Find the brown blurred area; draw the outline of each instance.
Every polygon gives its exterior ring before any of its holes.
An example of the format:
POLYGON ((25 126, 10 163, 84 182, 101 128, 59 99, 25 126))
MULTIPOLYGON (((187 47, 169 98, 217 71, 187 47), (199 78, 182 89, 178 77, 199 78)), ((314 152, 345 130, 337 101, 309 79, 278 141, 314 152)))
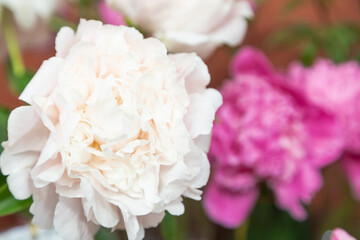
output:
MULTIPOLYGON (((323 25, 331 23, 352 21, 360 23, 360 0, 334 0, 334 4, 328 10, 328 14, 324 14, 316 0, 302 0, 300 6, 289 13, 284 13, 283 8, 290 0, 264 0, 257 8, 255 17, 250 23, 248 32, 243 44, 254 46, 262 50, 270 59, 278 69, 285 69, 290 62, 298 58, 299 51, 295 48, 279 47, 274 48, 269 46, 268 39, 274 32, 298 22, 305 22, 317 25, 323 25)), ((339 202, 344 201, 343 194, 347 194, 348 190, 344 188, 347 184, 338 166, 325 169, 325 188, 319 192, 312 205, 310 211, 315 217, 315 219, 320 219, 326 217, 326 212, 329 206, 337 206, 339 202)), ((228 71, 228 66, 233 54, 232 50, 226 47, 221 47, 215 53, 207 62, 212 78, 211 87, 217 87, 221 86, 223 80, 229 78, 228 71)), ((28 69, 35 72, 40 66, 42 62, 55 54, 54 45, 54 35, 51 42, 35 49, 24 49, 23 56, 28 69)), ((0 106, 4 106, 14 108, 22 104, 12 92, 8 89, 5 71, 5 62, 0 63, 0 106)), ((11 225, 21 224, 23 222, 14 216, 4 218, 0 218, 0 232, 11 225)), ((360 207, 356 206, 355 211, 360 213, 360 207)), ((360 218, 353 221, 360 222, 360 218)))
MULTIPOLYGON (((334 23, 347 22, 356 22, 360 23, 360 0, 333 0, 333 3, 329 9, 327 14, 324 13, 318 0, 299 0, 300 3, 293 11, 286 13, 283 8, 291 1, 287 0, 265 0, 256 8, 255 18, 250 23, 247 35, 242 45, 250 45, 261 49, 269 58, 277 69, 285 69, 291 61, 296 60, 299 56, 299 52, 297 48, 279 47, 271 47, 269 43, 269 37, 275 32, 290 26, 296 23, 308 23, 321 26, 334 23)), ((211 86, 216 87, 220 86, 223 80, 228 78, 228 64, 230 61, 233 53, 227 47, 222 47, 207 61, 212 78, 211 86)))

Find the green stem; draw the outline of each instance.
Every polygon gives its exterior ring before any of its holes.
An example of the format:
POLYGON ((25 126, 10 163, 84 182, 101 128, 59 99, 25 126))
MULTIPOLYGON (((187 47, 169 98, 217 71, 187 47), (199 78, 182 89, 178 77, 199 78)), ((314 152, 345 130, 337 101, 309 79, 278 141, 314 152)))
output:
POLYGON ((237 240, 246 240, 247 238, 247 233, 249 224, 249 220, 248 220, 244 222, 240 227, 235 230, 235 234, 233 235, 235 235, 234 239, 237 240))
POLYGON ((12 68, 13 72, 16 77, 20 77, 24 75, 26 71, 24 63, 22 57, 20 49, 14 28, 9 15, 5 10, 3 13, 3 21, 2 23, 4 35, 10 58, 12 68))

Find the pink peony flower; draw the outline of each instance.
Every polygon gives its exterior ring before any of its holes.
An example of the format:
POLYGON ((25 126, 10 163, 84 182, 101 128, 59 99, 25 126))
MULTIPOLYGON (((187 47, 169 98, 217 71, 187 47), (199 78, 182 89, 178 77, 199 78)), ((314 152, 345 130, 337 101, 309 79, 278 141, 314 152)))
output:
POLYGON ((293 64, 290 69, 289 72, 290 83, 311 102, 330 114, 336 116, 345 133, 347 150, 351 151, 360 152, 360 66, 355 62, 348 62, 337 66, 333 63, 327 60, 319 60, 310 68, 304 68, 298 63, 293 64))
POLYGON ((106 0, 101 0, 98 7, 100 15, 105 24, 120 25, 126 25, 125 21, 122 15, 118 12, 110 8, 105 1, 106 0))
POLYGON ((306 218, 306 213, 301 203, 310 203, 312 197, 320 187, 322 183, 320 168, 335 160, 341 153, 343 142, 341 130, 336 125, 335 119, 330 115, 311 105, 286 86, 284 77, 274 71, 264 55, 252 48, 243 48, 235 57, 232 66, 233 80, 226 83, 222 89, 224 103, 217 113, 217 119, 214 124, 212 140, 209 155, 213 169, 212 177, 204 195, 204 207, 211 219, 227 227, 237 227, 246 219, 253 207, 259 194, 259 183, 265 181, 274 192, 277 204, 281 208, 288 211, 296 219, 300 220, 306 218))
POLYGON ((129 240, 144 238, 144 228, 157 226, 163 218, 165 210, 174 215, 181 215, 184 211, 182 196, 200 200, 201 193, 199 189, 206 184, 209 174, 209 164, 206 154, 215 112, 222 102, 221 95, 215 89, 205 89, 210 80, 206 65, 194 54, 182 54, 168 55, 165 46, 158 40, 153 38, 145 39, 137 30, 123 26, 104 25, 100 22, 81 20, 76 35, 69 27, 62 28, 56 38, 56 55, 44 63, 19 98, 30 105, 16 108, 10 115, 8 125, 8 141, 3 143, 4 150, 0 160, 2 172, 8 176, 7 181, 11 192, 18 199, 34 198, 30 211, 34 216, 32 222, 42 228, 53 227, 65 239, 92 239, 98 225, 114 229, 126 229, 129 240))
POLYGON ((330 231, 326 232, 322 239, 325 240, 356 240, 355 238, 351 236, 344 230, 340 228, 337 228, 332 231, 330 231))
POLYGON ((170 1, 166 0, 106 0, 108 3, 127 17, 138 27, 148 33, 164 42, 170 52, 195 52, 203 58, 209 57, 215 50, 218 47, 225 44, 234 47, 238 45, 243 39, 247 30, 247 18, 253 17, 253 10, 251 4, 246 0, 174 0, 170 1))
POLYGON ((346 172, 351 185, 352 185, 353 195, 360 200, 360 108, 360 67, 358 63, 354 62, 349 62, 338 65, 336 65, 328 60, 319 60, 310 68, 305 68, 298 63, 293 64, 289 72, 290 83, 294 89, 305 96, 308 100, 336 118, 339 126, 344 133, 346 142, 344 155, 340 160, 346 172))

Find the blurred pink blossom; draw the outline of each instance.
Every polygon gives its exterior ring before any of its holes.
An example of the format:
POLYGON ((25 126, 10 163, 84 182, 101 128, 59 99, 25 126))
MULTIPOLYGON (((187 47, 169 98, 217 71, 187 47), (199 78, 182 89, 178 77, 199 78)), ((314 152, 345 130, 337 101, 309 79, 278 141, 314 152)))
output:
POLYGON ((311 102, 321 108, 329 114, 334 115, 345 136, 346 146, 346 150, 341 159, 341 162, 344 168, 353 190, 353 195, 360 200, 360 67, 358 63, 354 62, 349 62, 337 65, 327 60, 319 60, 310 68, 305 68, 298 63, 293 64, 289 71, 289 76, 292 87, 302 94, 311 102))
POLYGON ((328 240, 357 240, 354 237, 350 236, 347 232, 340 228, 335 228, 337 229, 334 229, 331 235, 331 238, 328 240))
POLYGON ((312 105, 286 85, 287 78, 274 71, 271 65, 264 55, 256 50, 248 47, 243 49, 235 56, 232 67, 233 80, 226 83, 222 89, 224 103, 217 113, 217 119, 214 124, 212 140, 209 156, 213 169, 212 176, 205 193, 204 202, 205 209, 212 220, 227 227, 237 227, 246 219, 253 207, 259 194, 259 183, 265 181, 268 187, 274 191, 274 195, 278 206, 287 211, 296 219, 301 220, 307 216, 301 203, 310 203, 312 197, 322 185, 320 169, 335 160, 341 153, 344 145, 341 129, 336 125, 336 121, 331 115, 312 105))
POLYGON ((360 66, 355 62, 348 62, 340 65, 336 65, 328 60, 319 60, 310 68, 305 68, 298 63, 293 64, 290 68, 289 73, 290 82, 311 102, 331 114, 335 115, 341 125, 346 136, 346 141, 347 149, 351 151, 360 152, 360 66))
POLYGON ((126 25, 126 23, 122 15, 117 11, 115 11, 109 7, 105 1, 106 0, 101 0, 99 3, 99 11, 101 18, 106 24, 119 25, 126 25))

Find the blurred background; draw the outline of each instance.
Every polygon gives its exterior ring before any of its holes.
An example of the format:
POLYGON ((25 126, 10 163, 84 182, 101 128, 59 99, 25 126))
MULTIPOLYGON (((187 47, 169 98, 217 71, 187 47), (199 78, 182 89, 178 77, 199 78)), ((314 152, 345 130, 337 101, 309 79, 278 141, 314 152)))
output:
MULTIPOLYGON (((353 59, 360 61, 360 0, 262 0, 257 2, 255 18, 250 21, 248 33, 242 45, 250 45, 261 49, 268 57, 279 71, 285 70, 291 61, 298 60, 309 66, 317 57, 327 57, 336 62, 341 62, 353 59)), ((203 212, 201 203, 189 200, 185 200, 186 208, 185 215, 178 217, 166 216, 165 220, 159 228, 148 230, 146 239, 162 239, 161 235, 166 239, 203 239, 216 240, 239 239, 258 240, 271 239, 280 240, 321 239, 323 232, 336 227, 343 227, 356 237, 360 239, 360 205, 352 197, 346 180, 340 166, 336 164, 324 169, 324 186, 316 195, 312 203, 308 208, 309 216, 305 222, 296 222, 285 212, 278 210, 273 204, 271 194, 265 187, 262 196, 248 221, 236 230, 225 229, 209 221, 203 212)), ((0 35, 0 106, 12 109, 23 104, 17 98, 21 89, 40 66, 42 62, 55 54, 54 41, 57 30, 64 25, 76 25, 79 17, 100 19, 97 9, 98 1, 84 0, 78 3, 66 1, 56 15, 45 28, 50 28, 51 34, 43 37, 40 26, 37 33, 28 33, 16 30, 20 39, 21 51, 28 75, 20 80, 18 85, 9 84, 12 74, 4 38, 0 35)), ((207 62, 212 78, 211 87, 220 87, 225 79, 229 78, 228 67, 230 61, 237 49, 222 46, 207 62)), ((25 224, 30 217, 25 213, 20 215, 12 215, 0 218, 0 231, 4 231, 14 226, 25 224)), ((123 232, 112 234, 103 229, 97 239, 127 239, 123 232)))

